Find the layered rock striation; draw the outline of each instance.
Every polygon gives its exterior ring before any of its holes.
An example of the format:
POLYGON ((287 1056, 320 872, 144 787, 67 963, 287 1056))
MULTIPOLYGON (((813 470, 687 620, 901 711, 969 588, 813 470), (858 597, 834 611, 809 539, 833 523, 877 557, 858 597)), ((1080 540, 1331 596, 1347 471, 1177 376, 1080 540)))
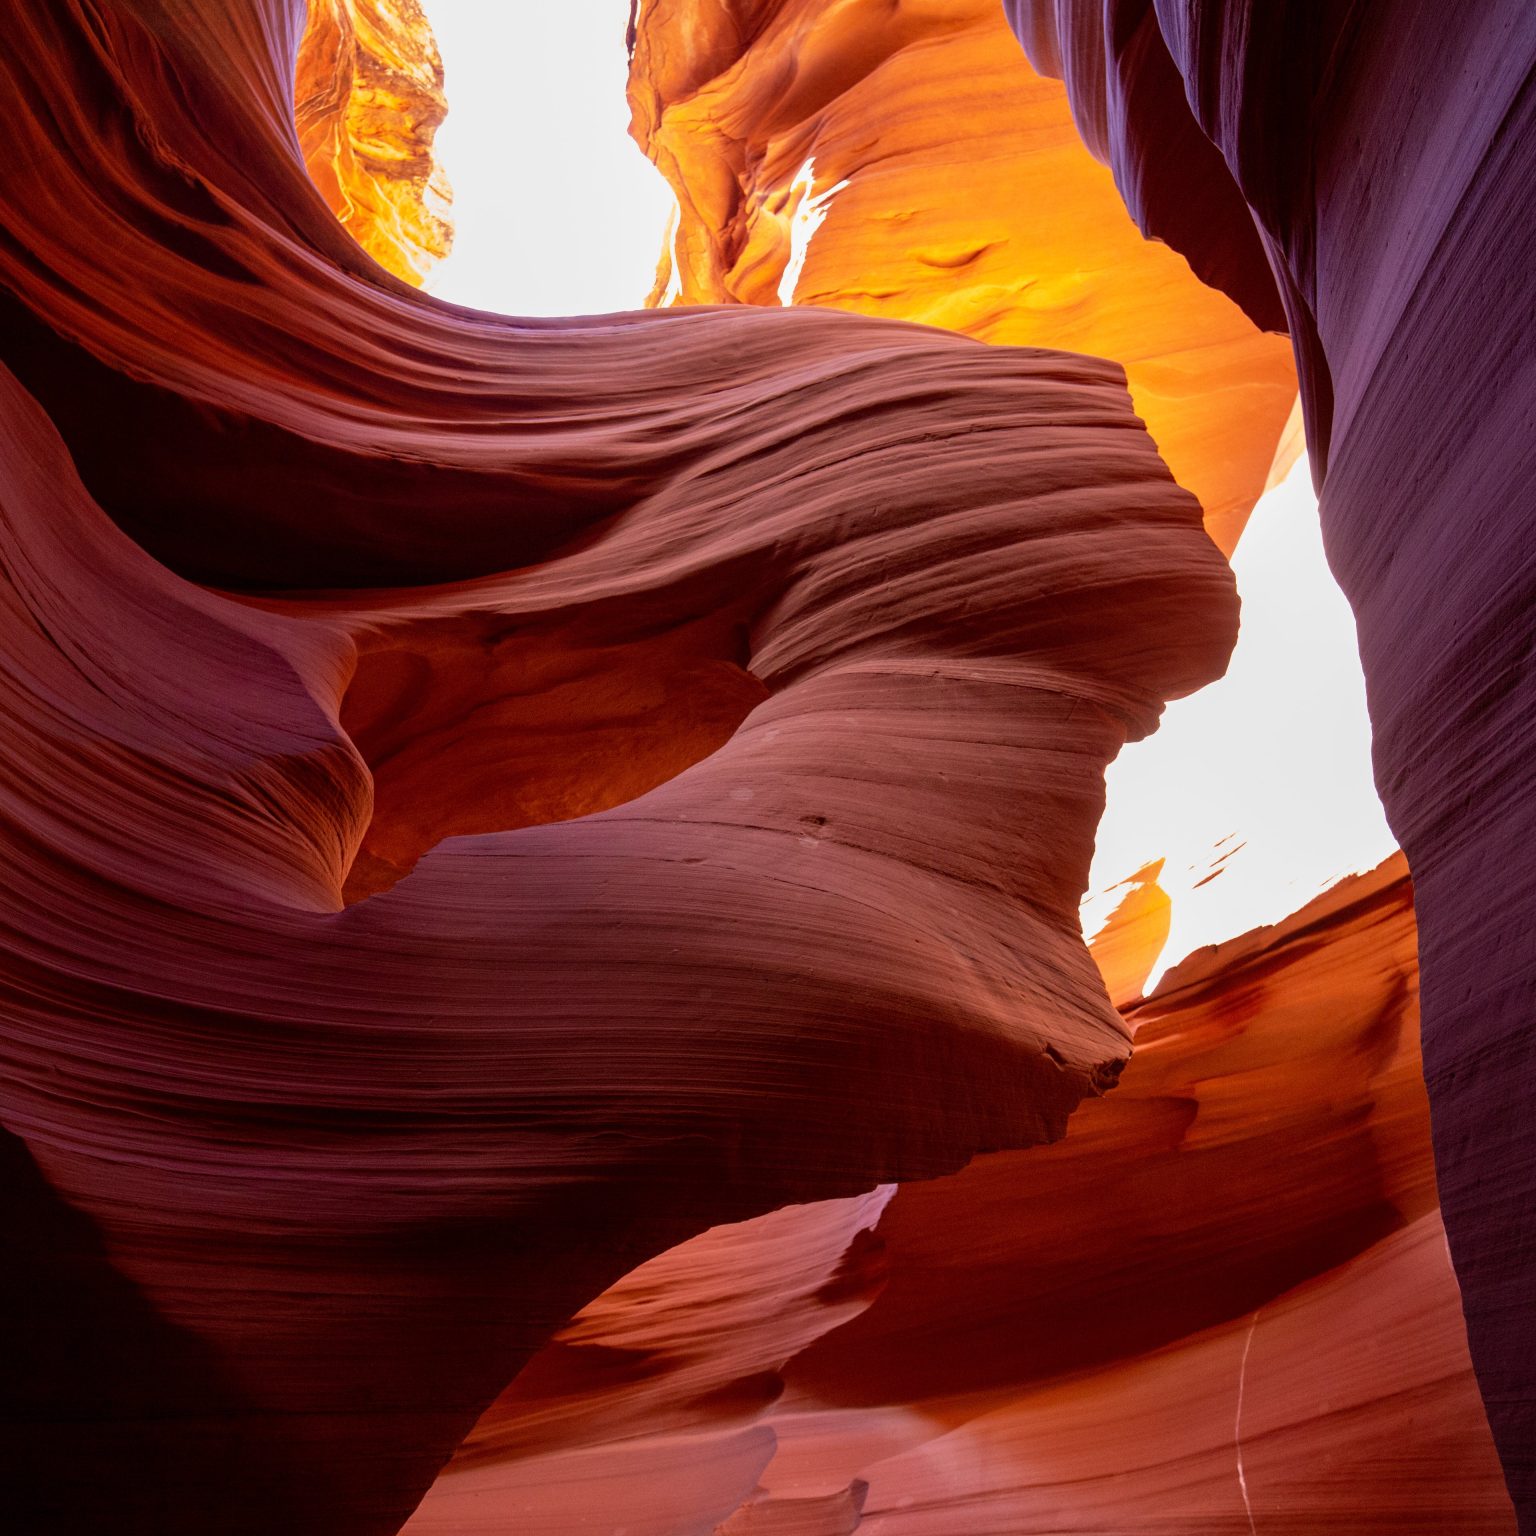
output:
POLYGON ((1013 23, 1038 68, 1063 77, 1086 142, 1109 163, 1136 221, 1251 310, 1279 297, 1293 341, 1329 559, 1356 613, 1374 731, 1377 779, 1390 821, 1415 873, 1423 964, 1423 1036, 1445 1221, 1462 1286, 1472 1353, 1523 1527, 1536 1530, 1536 1200, 1526 1103, 1536 1079, 1532 924, 1536 876, 1522 852, 1536 832, 1536 765, 1529 653, 1536 570, 1533 533, 1536 237, 1527 201, 1536 136, 1536 11, 1509 0, 1351 7, 1267 6, 1220 0, 1085 4, 1008 0, 1013 23))
POLYGON ((641 1267, 590 1305, 542 1351, 475 1429, 408 1527, 411 1532, 488 1536, 522 1510, 541 1533, 625 1523, 638 1536, 675 1530, 944 1536, 972 1527, 1020 1533, 1323 1530, 1345 1533, 1511 1533, 1515 1524, 1467 1355, 1457 1290, 1439 1225, 1417 1030, 1417 971, 1411 894, 1402 857, 1322 896, 1284 923, 1196 954, 1123 1011, 1137 1049, 1115 1093, 1082 1109, 1059 1146, 983 1157, 952 1176, 855 1200, 802 1206, 706 1234, 641 1267), (643 1495, 663 1488, 673 1502, 654 1512, 643 1495))
POLYGON ((0 826, 5 852, 1 1110, 16 1294, 4 1310, 10 1511, 24 1530, 368 1536, 397 1529, 478 1416, 558 1325, 638 1262, 718 1223, 952 1171, 980 1151, 1057 1139, 1072 1108, 1115 1082, 1129 1045, 1076 927, 1107 760, 1224 665, 1237 618, 1229 572, 1135 416, 1117 365, 845 314, 735 307, 542 322, 479 314, 425 299, 356 246, 307 172, 291 114, 304 8, 292 0, 136 1, 105 7, 22 0, 0 42, 15 160, 0 188, 0 652, 4 653, 0 826))
MULTIPOLYGON (((1288 468, 1298 444, 1284 433, 1296 391, 1289 349, 1197 276, 1174 250, 1142 239, 1123 211, 1110 174, 1084 149, 1062 85, 1033 71, 1011 35, 997 0, 891 5, 875 0, 651 0, 639 11, 629 84, 634 136, 678 193, 679 214, 659 271, 653 303, 810 304, 943 326, 993 343, 1053 346, 1112 358, 1125 366, 1133 400, 1176 479, 1201 500, 1212 537, 1229 553, 1273 468, 1288 468)), ((1284 322, 1272 292, 1259 325, 1284 322)))
POLYGON ((374 259, 398 277, 416 285, 452 247, 452 227, 446 215, 452 192, 432 142, 447 112, 442 60, 419 0, 312 0, 297 57, 294 116, 307 169, 339 220, 374 259))

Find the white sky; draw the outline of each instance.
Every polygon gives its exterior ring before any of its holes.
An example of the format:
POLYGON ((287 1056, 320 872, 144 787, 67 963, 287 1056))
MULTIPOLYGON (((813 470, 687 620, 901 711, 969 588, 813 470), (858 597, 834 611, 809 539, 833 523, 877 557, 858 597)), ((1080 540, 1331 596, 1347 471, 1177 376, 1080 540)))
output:
MULTIPOLYGON (((1124 752, 1108 774, 1109 802, 1084 913, 1085 931, 1093 933, 1123 893, 1111 888, 1154 858, 1167 860, 1160 882, 1173 900, 1173 927, 1165 960, 1284 917, 1342 875, 1374 866, 1394 848, 1372 784, 1367 720, 1352 617, 1324 562, 1315 500, 1303 459, 1283 484, 1261 500, 1233 560, 1244 605, 1239 645, 1226 679, 1169 709, 1159 733, 1124 752), (1219 876, 1199 886, 1225 852, 1219 876)), ((454 189, 455 250, 428 278, 427 290, 458 303, 514 314, 578 314, 638 307, 649 290, 673 198, 664 180, 629 137, 624 39, 629 0, 424 0, 444 57, 450 112, 436 142, 454 189)), ((797 231, 801 259, 823 211, 809 206, 797 231)))
POLYGON ((1325 563, 1315 496, 1304 456, 1283 483, 1261 498, 1232 559, 1243 605, 1239 640, 1226 677, 1197 694, 1169 706, 1158 733, 1126 749, 1107 774, 1108 800, 1083 917, 1085 932, 1094 933, 1124 892, 1106 890, 1157 857, 1168 860, 1158 882, 1172 899, 1172 931, 1163 959, 1172 964, 1196 948, 1284 918, 1343 875, 1372 868, 1395 849, 1372 779, 1369 728, 1353 616, 1325 563), (1220 874, 1197 889, 1225 852, 1220 874))
POLYGON ((426 291, 457 303, 504 313, 536 315, 595 313, 640 307, 650 289, 674 197, 664 179, 628 135, 625 38, 629 0, 423 0, 443 57, 450 111, 435 141, 453 188, 454 250, 426 279, 426 291))

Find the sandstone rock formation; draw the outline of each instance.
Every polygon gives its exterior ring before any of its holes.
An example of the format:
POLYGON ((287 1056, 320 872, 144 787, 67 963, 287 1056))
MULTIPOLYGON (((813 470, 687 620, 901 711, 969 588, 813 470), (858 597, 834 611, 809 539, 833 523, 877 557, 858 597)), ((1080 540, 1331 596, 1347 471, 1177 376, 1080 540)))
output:
POLYGON ((11 1514, 26 1531, 387 1533, 397 1528, 481 1411, 560 1322, 641 1260, 717 1223, 956 1169, 978 1151, 1057 1138, 1072 1107, 1115 1081, 1128 1044, 1076 929, 1106 760, 1222 666, 1236 627, 1230 575, 1136 418, 1116 365, 838 313, 727 308, 535 323, 453 309, 417 294, 354 245, 306 173, 290 114, 303 8, 293 0, 136 0, 101 8, 22 0, 0 42, 14 163, 0 185, 0 454, 4 1067, 7 1233, 25 1235, 4 1320, 11 1514))
MULTIPOLYGON (((995 0, 947 0, 894 7, 879 0, 650 0, 639 13, 630 80, 635 136, 678 192, 679 218, 652 300, 687 303, 812 304, 944 326, 995 343, 1053 346, 1112 358, 1125 366, 1134 402, 1176 479, 1201 500, 1213 538, 1229 553, 1272 470, 1296 389, 1284 339, 1263 334, 1232 302, 1200 281, 1174 250, 1142 240, 1123 212, 1110 176, 1078 139, 1064 89, 1029 68, 995 0)), ((1272 291, 1254 313, 1261 325, 1284 323, 1272 291)), ((1282 472, 1298 445, 1286 439, 1282 472)))
POLYGON ((416 283, 451 249, 452 229, 445 215, 451 193, 444 170, 433 154, 433 138, 447 111, 441 57, 419 0, 312 0, 297 57, 295 116, 306 167, 340 221, 374 259, 406 282, 416 283))
POLYGON ((1455 1283, 1439 1226, 1417 1037, 1415 939, 1409 883, 1400 856, 1370 876, 1344 883, 1282 925, 1193 956, 1126 1012, 1137 1049, 1115 1094, 1084 1107, 1059 1146, 984 1157, 953 1176, 856 1200, 803 1206, 704 1235, 643 1266, 581 1312, 487 1413, 409 1525, 410 1532, 487 1536, 526 1507, 560 1510, 528 1528, 552 1532, 624 1522, 638 1536, 666 1530, 949 1534, 964 1528, 1025 1533, 1284 1529, 1333 1532, 1510 1533, 1514 1522, 1468 1360, 1455 1283), (660 1486, 679 1502, 648 1524, 638 1490, 660 1486), (664 1471, 680 1457, 708 1471, 685 1478, 664 1471))
POLYGON ((869 1533, 1510 1532, 1490 1422, 1522 1513, 1531 1501, 1526 992, 1525 743, 1530 231, 1521 217, 1536 29, 1518 10, 1476 0, 1450 29, 1425 5, 1327 14, 1197 1, 1009 8, 1046 81, 1018 58, 989 3, 649 0, 633 37, 637 130, 683 199, 674 252, 680 307, 580 320, 519 320, 444 306, 410 286, 442 245, 429 136, 443 105, 435 52, 412 0, 18 0, 0 42, 12 156, 0 187, 0 998, 0 1197, 12 1246, 0 1332, 10 1519, 27 1532, 351 1536, 412 1532, 869 1533), (1076 923, 1108 759, 1223 666, 1236 624, 1231 579, 1201 521, 1229 548, 1276 455, 1292 389, 1279 323, 1295 341, 1333 556, 1360 612, 1385 791, 1415 870, 1424 922, 1425 1037, 1446 1203, 1489 1417, 1480 1406, 1437 1212, 1416 1039, 1415 929, 1402 863, 1333 891, 1281 926, 1195 956, 1140 998, 1167 906, 1143 869, 1090 959, 1076 923), (1080 131, 1147 230, 1187 258, 1136 236, 1080 131))
POLYGON ((1462 1287, 1473 1357, 1523 1526, 1536 1531, 1536 1178, 1526 1106, 1536 1079, 1532 922, 1536 877, 1520 851, 1536 833, 1536 779, 1528 655, 1536 573, 1533 533, 1536 231, 1527 206, 1536 132, 1536 9, 1507 0, 1355 7, 1250 5, 1240 0, 1108 0, 1008 0, 1014 24, 1040 70, 1063 74, 1085 141, 1110 162, 1134 217, 1250 309, 1277 287, 1293 340, 1329 558, 1357 614, 1383 802, 1415 875, 1423 960, 1423 1034, 1445 1220, 1462 1287))

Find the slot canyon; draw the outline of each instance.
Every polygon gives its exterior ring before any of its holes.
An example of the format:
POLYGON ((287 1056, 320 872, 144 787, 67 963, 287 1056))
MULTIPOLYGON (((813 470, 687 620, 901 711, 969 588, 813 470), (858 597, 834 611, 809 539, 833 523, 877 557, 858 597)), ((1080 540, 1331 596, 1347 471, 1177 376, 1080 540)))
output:
POLYGON ((11 149, 0 187, 0 1141, 4 1530, 54 1536, 1536 1536, 1536 873, 1536 6, 1495 0, 7 0, 0 63, 11 149))

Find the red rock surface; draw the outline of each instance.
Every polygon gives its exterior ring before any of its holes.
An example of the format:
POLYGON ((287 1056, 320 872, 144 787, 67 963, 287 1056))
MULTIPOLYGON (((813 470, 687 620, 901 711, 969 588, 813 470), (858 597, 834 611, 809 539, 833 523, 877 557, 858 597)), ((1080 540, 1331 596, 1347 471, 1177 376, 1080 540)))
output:
POLYGON ((963 1172, 880 1197, 799 1207, 700 1237, 629 1275, 564 1329, 482 1421, 407 1529, 456 1536, 496 1532, 534 1488, 563 1487, 565 1529, 606 1529, 631 1509, 617 1491, 637 1467, 661 1468, 685 1446, 711 1473, 685 1517, 631 1529, 713 1531, 729 1487, 739 1502, 722 1532, 1058 1533, 1311 1531, 1509 1533, 1515 1525, 1466 1352, 1457 1291, 1439 1226, 1417 1037, 1415 933, 1403 859, 1342 885, 1279 926, 1195 955, 1127 1013, 1137 1050, 1115 1094, 1084 1107, 1059 1146, 980 1158, 963 1172))
POLYGON ((1482 1390, 1525 1529, 1536 1530, 1536 1178, 1527 1108, 1536 1078, 1532 975, 1536 780, 1529 656, 1536 567, 1533 525, 1536 233, 1528 208, 1536 130, 1536 8, 1507 0, 1356 6, 1259 5, 1236 0, 1106 0, 1104 4, 1008 0, 1013 21, 1039 69, 1064 76, 1085 141, 1110 163, 1135 218, 1253 311, 1277 287, 1293 337, 1330 561, 1357 614, 1383 803, 1415 874, 1424 966, 1424 1057, 1432 1101, 1441 1194, 1482 1390))
MULTIPOLYGON (((977 1151, 1055 1139, 1074 1105, 1115 1081, 1128 1041, 1076 930, 1107 759, 1223 665, 1236 624, 1229 573, 1134 415, 1117 365, 836 313, 711 309, 532 323, 445 307, 386 274, 349 239, 305 171, 290 111, 303 7, 289 0, 131 0, 109 7, 20 0, 0 37, 12 161, 0 185, 0 582, 3 1084, 6 1232, 22 1239, 4 1317, 9 1514, 24 1531, 362 1536, 395 1530, 484 1408, 557 1326, 636 1263, 718 1222, 955 1170, 977 1151)), ((760 1466, 764 1439, 754 1427, 709 1453, 717 1481, 760 1466)), ((848 1280, 837 1268, 820 1303, 835 1321, 848 1280)), ((705 1453, 678 1444, 672 1465, 704 1468, 705 1453)))

